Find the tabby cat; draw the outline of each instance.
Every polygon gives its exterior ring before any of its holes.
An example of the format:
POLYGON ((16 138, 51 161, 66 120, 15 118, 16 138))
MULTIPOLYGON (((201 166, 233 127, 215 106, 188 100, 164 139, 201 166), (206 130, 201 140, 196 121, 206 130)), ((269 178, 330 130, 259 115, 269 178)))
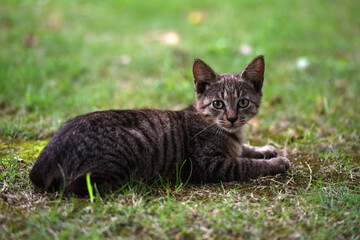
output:
POLYGON ((30 173, 30 179, 37 186, 46 191, 63 189, 78 194, 87 194, 86 174, 90 173, 91 179, 100 191, 115 189, 133 178, 143 180, 159 176, 171 180, 175 179, 182 165, 181 178, 186 179, 190 177, 190 182, 214 182, 241 181, 270 174, 282 173, 291 167, 288 158, 279 156, 276 148, 271 146, 255 147, 243 143, 243 126, 257 114, 261 102, 265 63, 263 56, 258 56, 239 74, 217 74, 203 61, 196 59, 193 64, 193 71, 196 99, 194 104, 181 111, 165 111, 149 109, 99 111, 76 117, 64 123, 40 154, 30 173))

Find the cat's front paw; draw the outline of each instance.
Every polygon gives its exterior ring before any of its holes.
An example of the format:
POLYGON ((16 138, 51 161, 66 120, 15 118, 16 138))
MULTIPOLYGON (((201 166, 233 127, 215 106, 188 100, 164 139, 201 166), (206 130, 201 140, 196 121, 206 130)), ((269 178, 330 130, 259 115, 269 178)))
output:
POLYGON ((274 175, 279 173, 283 173, 290 169, 291 165, 290 161, 287 158, 279 156, 280 157, 273 158, 269 160, 268 160, 271 164, 271 169, 270 174, 274 174, 274 175))
POLYGON ((262 154, 265 159, 270 159, 278 156, 278 152, 277 148, 274 147, 270 145, 266 145, 262 147, 261 146, 259 150, 261 154, 262 154))

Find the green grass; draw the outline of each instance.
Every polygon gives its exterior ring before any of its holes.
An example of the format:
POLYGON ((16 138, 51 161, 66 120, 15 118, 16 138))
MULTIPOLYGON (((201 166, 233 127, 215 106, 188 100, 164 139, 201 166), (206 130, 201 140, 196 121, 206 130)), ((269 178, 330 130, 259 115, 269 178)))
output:
POLYGON ((336 1, 243 1, 115 1, 39 1, 4 0, 0 6, 0 239, 112 239, 117 238, 158 239, 360 239, 360 143, 360 99, 357 95, 360 91, 360 32, 359 3, 350 0, 336 1), (111 194, 99 197, 93 188, 93 198, 83 198, 59 193, 43 194, 33 188, 28 178, 29 171, 38 154, 61 124, 67 119, 87 112, 103 109, 150 107, 165 109, 180 109, 194 100, 191 65, 194 58, 200 58, 219 72, 240 72, 252 58, 260 54, 265 55, 266 65, 263 102, 255 126, 248 129, 247 141, 255 145, 262 145, 268 142, 279 147, 292 163, 292 170, 286 175, 272 176, 246 182, 199 185, 160 182, 154 183, 132 183, 111 194), (202 20, 197 24, 188 19, 190 12, 201 12, 202 20), (248 56, 239 50, 243 44, 249 45, 253 51, 248 56), (168 45, 164 39, 170 36, 178 37, 178 43, 168 45))

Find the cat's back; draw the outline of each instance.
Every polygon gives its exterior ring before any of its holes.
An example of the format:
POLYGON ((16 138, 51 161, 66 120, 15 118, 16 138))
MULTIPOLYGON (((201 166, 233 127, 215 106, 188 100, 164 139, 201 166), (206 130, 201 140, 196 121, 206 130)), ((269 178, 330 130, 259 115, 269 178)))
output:
POLYGON ((165 176, 172 165, 185 157, 185 148, 182 144, 186 141, 188 133, 185 124, 188 111, 167 111, 148 109, 138 109, 136 110, 113 110, 94 112, 76 117, 63 124, 43 150, 36 161, 30 175, 31 180, 37 185, 45 189, 56 188, 63 183, 61 179, 65 177, 66 182, 70 182, 78 176, 88 172, 92 172, 108 169, 125 169, 129 173, 141 169, 138 173, 143 178, 151 177, 155 173, 161 173, 165 176))
POLYGON ((56 142, 61 142, 79 140, 87 141, 92 137, 111 137, 107 134, 111 134, 112 140, 115 141, 118 136, 129 131, 132 132, 138 131, 151 132, 155 130, 159 130, 159 126, 163 129, 171 128, 173 124, 177 124, 182 122, 181 119, 182 114, 176 112, 148 109, 139 109, 135 110, 111 110, 94 112, 78 116, 69 120, 63 124, 55 134, 49 143, 56 142))

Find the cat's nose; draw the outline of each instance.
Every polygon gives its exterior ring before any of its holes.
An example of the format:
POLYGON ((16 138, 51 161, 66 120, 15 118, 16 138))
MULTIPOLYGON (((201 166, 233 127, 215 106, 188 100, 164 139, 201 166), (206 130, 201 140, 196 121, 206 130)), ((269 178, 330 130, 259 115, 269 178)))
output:
POLYGON ((236 117, 231 117, 229 118, 226 119, 231 123, 234 124, 235 122, 238 118, 236 117))

